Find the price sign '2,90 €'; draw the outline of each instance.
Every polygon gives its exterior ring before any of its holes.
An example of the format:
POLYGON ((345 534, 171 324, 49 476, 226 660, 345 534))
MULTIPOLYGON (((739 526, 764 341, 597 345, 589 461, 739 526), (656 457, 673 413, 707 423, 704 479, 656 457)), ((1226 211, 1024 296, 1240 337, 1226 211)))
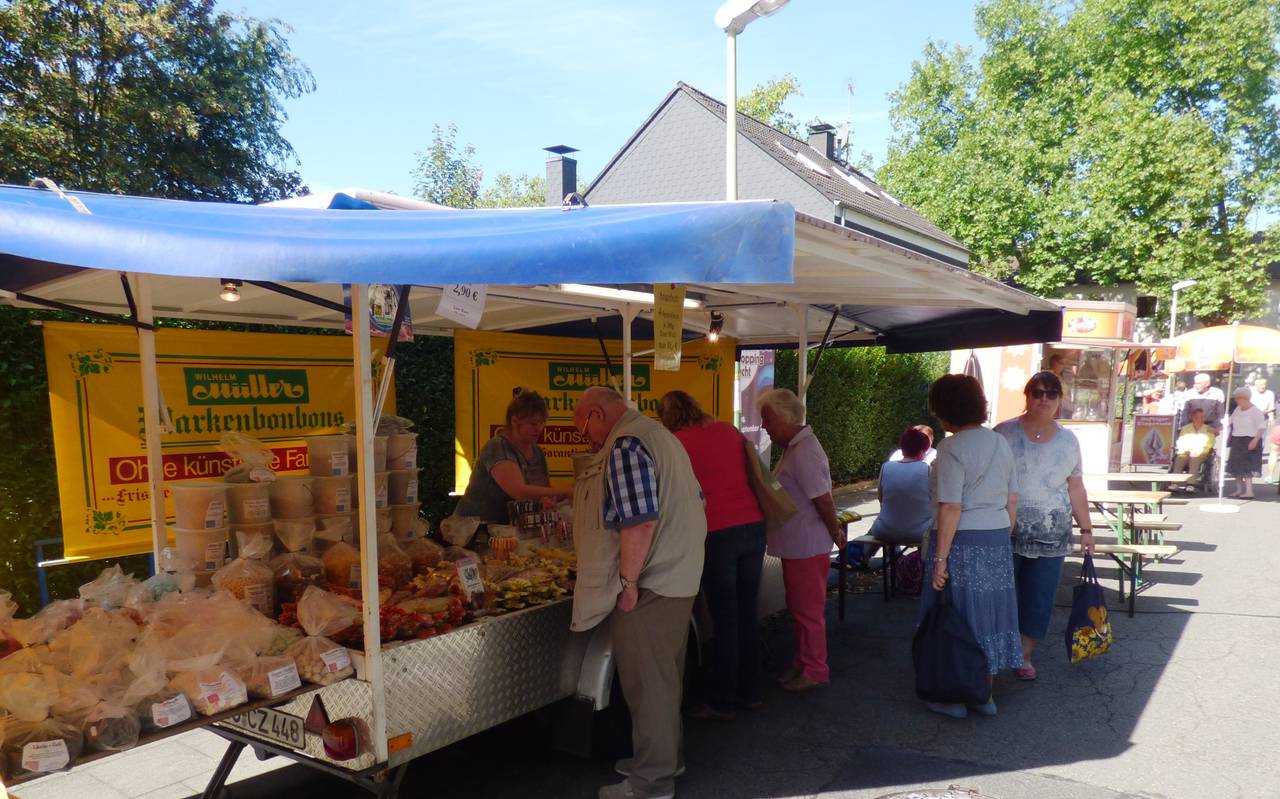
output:
POLYGON ((441 297, 436 312, 438 316, 454 321, 473 329, 478 328, 485 305, 487 292, 486 286, 469 284, 448 284, 443 287, 441 297))

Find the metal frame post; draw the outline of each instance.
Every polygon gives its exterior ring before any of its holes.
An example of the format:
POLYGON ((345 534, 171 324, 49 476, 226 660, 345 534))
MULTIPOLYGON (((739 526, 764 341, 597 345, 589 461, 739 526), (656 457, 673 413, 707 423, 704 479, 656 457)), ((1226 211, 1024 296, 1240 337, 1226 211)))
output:
POLYGON ((806 397, 808 386, 808 366, 807 362, 808 338, 807 318, 809 309, 807 305, 801 305, 796 308, 798 326, 799 330, 798 340, 798 375, 797 394, 803 402, 806 397))
POLYGON ((146 325, 137 327, 143 400, 145 445, 152 524, 152 551, 156 564, 161 563, 161 552, 166 546, 164 481, 161 441, 159 390, 154 330, 150 327, 154 321, 150 276, 139 273, 130 273, 129 278, 134 283, 137 300, 137 321, 146 325))
POLYGON ((380 604, 379 599, 375 475, 373 470, 375 423, 367 285, 354 283, 351 287, 353 362, 355 374, 356 430, 358 452, 357 475, 358 482, 361 573, 365 678, 373 687, 372 728, 371 733, 377 763, 385 763, 388 758, 386 723, 386 702, 380 632, 380 604))
POLYGON ((628 302, 619 309, 622 317, 623 351, 623 375, 624 397, 629 405, 632 401, 632 323, 638 313, 638 307, 628 302))
POLYGON ((727 30, 727 97, 725 106, 726 124, 726 201, 737 201, 737 166, 736 143, 737 128, 736 121, 736 33, 727 30))

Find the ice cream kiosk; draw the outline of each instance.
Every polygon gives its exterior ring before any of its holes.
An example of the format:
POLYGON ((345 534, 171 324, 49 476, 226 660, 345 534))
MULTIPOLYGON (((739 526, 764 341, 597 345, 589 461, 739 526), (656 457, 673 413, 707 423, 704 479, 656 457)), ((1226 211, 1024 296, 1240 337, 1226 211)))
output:
MULTIPOLYGON (((1124 403, 1117 401, 1119 375, 1132 350, 1141 346, 1133 341, 1136 308, 1129 303, 1067 300, 1055 300, 1064 310, 1061 342, 952 351, 950 372, 972 374, 982 382, 989 402, 989 421, 993 424, 1018 416, 1025 408, 1023 389, 1030 376, 1041 370, 1055 371, 1063 382, 1065 394, 1060 422, 1078 437, 1082 449, 1084 472, 1091 475, 1119 470, 1123 448, 1124 403)), ((1170 449, 1172 441, 1166 441, 1162 449, 1170 449)), ((1095 488, 1107 488, 1100 481, 1095 488)))

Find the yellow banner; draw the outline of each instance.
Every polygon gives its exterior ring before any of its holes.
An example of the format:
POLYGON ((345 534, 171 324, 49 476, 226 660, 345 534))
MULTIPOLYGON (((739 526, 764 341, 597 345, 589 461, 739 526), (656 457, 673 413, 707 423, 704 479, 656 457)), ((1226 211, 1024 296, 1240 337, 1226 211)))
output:
MULTIPOLYGON (((241 432, 270 445, 276 456, 272 469, 291 473, 309 468, 304 436, 337 432, 354 417, 355 405, 351 338, 344 336, 317 336, 164 329, 156 331, 158 382, 174 428, 161 437, 165 481, 217 478, 237 462, 220 448, 221 433, 241 432)), ((141 373, 136 332, 129 327, 46 322, 44 332, 65 557, 107 558, 151 550, 150 498, 143 428, 141 373)), ((172 503, 166 491, 168 519, 172 519, 172 503)), ((385 348, 385 339, 374 343, 376 353, 385 348)), ((393 393, 386 412, 394 412, 393 393)))
MULTIPOLYGON (((587 444, 573 424, 573 408, 584 390, 594 385, 609 385, 608 369, 597 340, 457 330, 455 336, 456 487, 459 492, 465 491, 478 450, 507 422, 503 417, 515 386, 535 388, 547 401, 549 414, 541 445, 546 455, 553 484, 568 485, 572 477, 572 454, 587 451, 587 444)), ((678 388, 696 397, 708 414, 732 423, 734 410, 733 392, 735 340, 722 337, 716 344, 703 340, 684 343, 679 372, 657 372, 650 358, 632 360, 633 400, 640 411, 656 419, 658 402, 665 393, 678 388)), ((621 341, 606 341, 615 376, 621 379, 621 341)), ((632 342, 635 352, 651 349, 651 342, 632 342)))
POLYGON ((683 305, 685 297, 685 289, 683 285, 669 283, 654 285, 654 315, 653 320, 655 340, 654 368, 663 371, 678 371, 681 367, 680 359, 683 334, 683 305))

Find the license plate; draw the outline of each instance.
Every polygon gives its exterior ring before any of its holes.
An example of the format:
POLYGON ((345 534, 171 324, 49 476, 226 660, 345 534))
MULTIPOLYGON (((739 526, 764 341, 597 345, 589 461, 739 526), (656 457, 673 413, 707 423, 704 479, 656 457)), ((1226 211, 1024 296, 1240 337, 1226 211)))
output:
POLYGON ((305 732, 302 718, 269 708, 258 708, 226 719, 224 723, 233 728, 291 749, 300 750, 305 748, 305 732))

